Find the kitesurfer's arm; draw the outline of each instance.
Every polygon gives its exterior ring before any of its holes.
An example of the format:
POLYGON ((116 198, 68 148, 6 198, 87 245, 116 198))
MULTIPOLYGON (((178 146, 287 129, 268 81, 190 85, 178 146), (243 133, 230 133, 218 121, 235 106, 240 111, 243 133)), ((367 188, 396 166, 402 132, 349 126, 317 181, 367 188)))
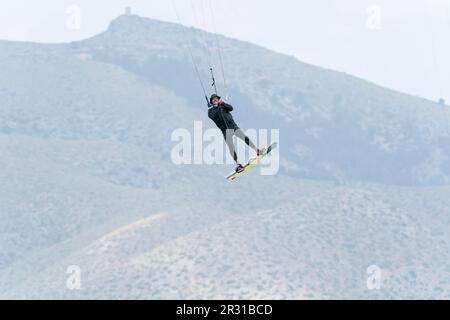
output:
POLYGON ((233 106, 229 104, 223 102, 222 104, 226 111, 227 110, 229 112, 233 111, 233 106))

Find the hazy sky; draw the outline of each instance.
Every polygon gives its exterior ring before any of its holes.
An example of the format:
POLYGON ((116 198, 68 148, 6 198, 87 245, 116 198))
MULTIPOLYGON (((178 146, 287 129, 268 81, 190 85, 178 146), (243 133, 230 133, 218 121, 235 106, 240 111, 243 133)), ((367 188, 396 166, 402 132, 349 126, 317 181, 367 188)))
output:
MULTIPOLYGON (((303 61, 352 74, 390 88, 436 100, 442 96, 450 103, 450 6, 450 0, 319 0, 313 1, 287 0, 174 0, 183 24, 192 25, 232 37, 262 45, 276 51, 296 56, 303 61), (211 19, 210 4, 214 10, 215 24, 211 19)), ((177 22, 171 0, 38 0, 1 0, 0 5, 0 39, 43 42, 66 42, 82 39, 96 34, 106 29, 111 20, 124 12, 125 6, 131 6, 134 14, 162 20, 177 22), (67 27, 69 5, 77 5, 81 10, 80 30, 74 30, 67 27)))

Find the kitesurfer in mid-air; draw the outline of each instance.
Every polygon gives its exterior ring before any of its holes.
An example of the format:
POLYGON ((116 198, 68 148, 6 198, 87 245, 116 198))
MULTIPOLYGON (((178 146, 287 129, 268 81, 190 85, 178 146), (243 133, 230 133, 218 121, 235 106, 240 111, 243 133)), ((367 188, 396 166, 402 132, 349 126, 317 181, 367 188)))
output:
POLYGON ((237 137, 244 141, 248 146, 255 150, 258 156, 262 155, 264 153, 264 149, 258 149, 255 145, 245 134, 238 126, 235 122, 231 113, 233 110, 233 106, 222 101, 221 97, 214 93, 210 98, 210 106, 208 112, 208 116, 217 126, 222 132, 226 143, 233 158, 237 165, 236 172, 240 172, 244 170, 244 166, 239 163, 237 155, 235 149, 233 141, 233 136, 237 137))

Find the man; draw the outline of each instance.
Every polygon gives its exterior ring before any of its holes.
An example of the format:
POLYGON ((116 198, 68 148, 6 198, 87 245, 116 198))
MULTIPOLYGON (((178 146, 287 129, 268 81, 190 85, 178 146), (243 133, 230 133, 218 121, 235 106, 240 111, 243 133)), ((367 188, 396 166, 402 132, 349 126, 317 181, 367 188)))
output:
POLYGON ((250 147, 255 150, 258 156, 262 154, 264 151, 257 148, 254 144, 237 125, 234 120, 230 112, 233 111, 233 107, 230 105, 222 101, 220 96, 213 94, 210 99, 210 107, 208 111, 208 116, 217 126, 222 132, 226 143, 233 158, 237 165, 236 172, 242 172, 245 168, 239 162, 234 146, 233 141, 233 137, 234 135, 242 140, 250 147))

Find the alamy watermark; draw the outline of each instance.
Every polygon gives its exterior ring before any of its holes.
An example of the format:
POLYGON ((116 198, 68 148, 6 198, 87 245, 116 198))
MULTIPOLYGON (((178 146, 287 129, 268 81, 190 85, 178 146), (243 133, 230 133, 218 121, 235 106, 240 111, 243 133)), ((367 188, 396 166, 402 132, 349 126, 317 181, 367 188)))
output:
POLYGON ((66 281, 66 285, 67 289, 72 290, 80 290, 81 288, 81 268, 76 265, 72 265, 67 268, 66 273, 70 275, 69 276, 66 281))
POLYGON ((71 5, 67 7, 66 12, 68 16, 67 20, 66 21, 66 27, 70 30, 80 30, 81 28, 81 8, 77 5, 71 5))
POLYGON ((378 5, 370 5, 366 10, 367 17, 366 24, 367 28, 374 31, 381 30, 382 26, 382 10, 380 6, 378 5))
POLYGON ((234 130, 229 130, 222 132, 221 130, 209 128, 204 130, 202 121, 194 121, 193 131, 185 128, 180 128, 173 131, 171 137, 171 141, 175 143, 171 152, 171 161, 177 165, 188 165, 192 164, 196 165, 235 164, 233 153, 235 152, 238 157, 239 163, 244 164, 256 156, 256 151, 251 148, 248 143, 253 144, 259 148, 265 147, 272 143, 277 143, 278 147, 274 149, 261 160, 260 167, 260 175, 276 175, 279 170, 279 129, 249 129, 238 132, 234 130))
POLYGON ((382 269, 378 266, 376 265, 372 265, 367 268, 366 273, 367 271, 368 277, 366 283, 368 291, 369 290, 379 290, 381 289, 382 277, 382 269))

